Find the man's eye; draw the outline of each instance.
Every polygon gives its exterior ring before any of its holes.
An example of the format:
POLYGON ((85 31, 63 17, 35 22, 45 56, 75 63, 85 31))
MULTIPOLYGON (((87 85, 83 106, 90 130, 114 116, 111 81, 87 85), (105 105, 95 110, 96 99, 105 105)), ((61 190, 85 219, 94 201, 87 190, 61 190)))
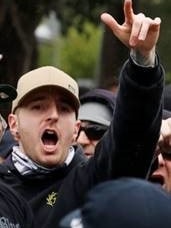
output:
POLYGON ((71 112, 72 110, 71 106, 68 104, 61 104, 60 108, 61 112, 71 112))
POLYGON ((34 110, 42 110, 43 109, 43 105, 39 104, 33 104, 32 106, 31 104, 31 109, 34 110))
POLYGON ((40 105, 37 105, 33 106, 33 109, 41 109, 41 106, 40 105))
POLYGON ((40 110, 41 109, 40 105, 35 105, 31 107, 33 110, 40 110))

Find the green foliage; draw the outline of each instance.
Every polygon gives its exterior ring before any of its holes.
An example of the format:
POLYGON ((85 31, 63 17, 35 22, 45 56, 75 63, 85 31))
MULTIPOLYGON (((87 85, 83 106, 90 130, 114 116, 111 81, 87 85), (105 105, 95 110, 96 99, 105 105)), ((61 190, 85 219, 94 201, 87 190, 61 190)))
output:
POLYGON ((93 78, 96 68, 98 58, 99 54, 101 35, 101 30, 97 27, 89 23, 85 23, 83 28, 83 32, 79 33, 76 28, 72 27, 69 29, 67 35, 56 39, 55 43, 49 44, 41 44, 39 51, 40 52, 39 65, 46 65, 48 64, 56 66, 71 75, 75 78, 93 78))
POLYGON ((80 78, 93 77, 96 66, 97 58, 99 53, 100 37, 100 30, 96 27, 88 23, 84 23, 84 32, 80 33, 74 28, 69 29, 67 37, 63 37, 62 41, 61 42, 61 48, 59 60, 59 66, 67 72, 77 78, 80 78))
POLYGON ((38 48, 39 52, 38 66, 50 65, 54 65, 53 62, 53 58, 52 58, 54 51, 55 51, 53 42, 51 43, 40 43, 38 48))
MULTIPOLYGON (((100 23, 99 16, 104 9, 112 9, 113 5, 118 6, 118 0, 108 0, 110 1, 100 0, 93 1, 91 0, 86 1, 80 0, 58 0, 60 1, 51 0, 49 6, 46 0, 42 0, 42 4, 47 3, 46 8, 47 11, 51 9, 55 10, 57 12, 57 16, 61 24, 62 30, 66 35, 59 40, 58 38, 54 45, 41 47, 41 59, 39 65, 49 63, 58 66, 75 77, 93 77, 96 66, 96 60, 101 57, 99 55, 99 47, 101 39, 101 34, 98 28, 84 21, 90 21, 96 25, 100 23), (89 31, 88 35, 84 32, 87 30, 89 31)), ((159 41, 157 47, 161 60, 166 72, 166 82, 171 82, 171 66, 170 62, 171 56, 170 57, 171 49, 170 40, 171 34, 170 25, 171 13, 170 15, 171 4, 171 0, 141 0, 143 1, 134 0, 134 6, 136 2, 138 9, 134 12, 143 12, 153 18, 157 16, 160 16, 162 20, 161 32, 159 41)), ((120 54, 116 56, 120 59, 120 54)))
POLYGON ((171 83, 171 72, 167 71, 169 72, 166 72, 165 79, 165 83, 166 85, 171 83))
POLYGON ((164 67, 166 74, 166 84, 171 83, 171 63, 170 65, 171 55, 170 57, 171 49, 170 41, 171 33, 170 24, 171 16, 170 12, 171 8, 171 1, 169 0, 153 0, 149 1, 147 0, 143 0, 142 2, 141 0, 141 5, 140 7, 143 12, 153 18, 157 16, 159 16, 160 17, 162 21, 161 26, 161 30, 159 40, 157 47, 157 52, 159 53, 160 59, 161 62, 164 67))

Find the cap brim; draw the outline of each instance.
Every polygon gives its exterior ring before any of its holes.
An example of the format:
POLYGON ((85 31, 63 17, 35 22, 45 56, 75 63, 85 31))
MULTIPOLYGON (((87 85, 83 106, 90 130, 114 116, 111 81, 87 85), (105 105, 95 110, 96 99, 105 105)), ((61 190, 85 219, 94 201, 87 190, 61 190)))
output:
POLYGON ((79 209, 75 210, 64 217, 60 222, 60 228, 70 228, 74 226, 72 225, 76 225, 73 227, 81 227, 78 225, 82 225, 81 212, 81 211, 82 210, 79 209))
POLYGON ((12 86, 8 84, 0 84, 0 103, 7 102, 11 101, 15 99, 17 95, 16 89, 12 86))
POLYGON ((71 106, 72 106, 76 113, 77 116, 80 103, 79 105, 79 100, 70 92, 64 88, 60 86, 54 85, 47 85, 49 84, 45 85, 35 88, 31 90, 27 93, 18 101, 18 105, 15 104, 16 100, 13 101, 12 113, 13 112, 15 112, 16 108, 19 108, 17 107, 22 106, 25 101, 25 100, 29 98, 31 94, 37 93, 37 91, 42 89, 45 88, 50 88, 50 89, 54 87, 55 88, 68 100, 71 106))

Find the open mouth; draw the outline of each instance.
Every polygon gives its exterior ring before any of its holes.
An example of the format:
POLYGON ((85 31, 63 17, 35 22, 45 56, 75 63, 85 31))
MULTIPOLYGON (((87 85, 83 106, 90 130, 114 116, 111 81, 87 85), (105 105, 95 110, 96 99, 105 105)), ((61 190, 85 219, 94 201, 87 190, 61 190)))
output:
POLYGON ((55 131, 51 130, 45 130, 41 138, 44 145, 48 146, 51 145, 56 145, 58 141, 58 137, 55 131))
POLYGON ((86 157, 91 158, 89 157, 93 156, 93 153, 91 152, 85 152, 86 157))
POLYGON ((164 184, 164 179, 162 175, 157 174, 153 174, 150 178, 149 181, 151 181, 153 183, 160 184, 162 187, 164 184))

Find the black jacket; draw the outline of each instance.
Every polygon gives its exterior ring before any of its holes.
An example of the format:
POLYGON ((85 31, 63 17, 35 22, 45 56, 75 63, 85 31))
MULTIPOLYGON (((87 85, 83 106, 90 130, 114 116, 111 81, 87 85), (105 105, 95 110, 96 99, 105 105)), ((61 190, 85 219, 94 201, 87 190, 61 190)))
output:
POLYGON ((23 198, 11 188, 7 185, 3 184, 5 183, 0 182, 0 227, 9 228, 33 228, 33 217, 31 209, 27 203, 24 198, 23 198))
POLYGON ((78 207, 83 203, 85 194, 96 184, 103 181, 122 176, 131 176, 145 178, 151 162, 153 154, 159 135, 162 116, 162 105, 163 77, 164 73, 162 67, 157 64, 155 68, 143 68, 134 64, 130 58, 123 67, 120 78, 120 88, 118 94, 114 116, 113 120, 109 129, 96 147, 95 155, 87 161, 82 154, 80 146, 76 148, 76 152, 74 158, 68 167, 62 167, 48 175, 42 176, 38 176, 24 177, 19 174, 11 162, 11 157, 8 158, 4 164, 0 166, 0 178, 13 187, 25 197, 32 207, 34 212, 36 227, 45 228, 56 227, 60 219, 68 212, 78 207))

